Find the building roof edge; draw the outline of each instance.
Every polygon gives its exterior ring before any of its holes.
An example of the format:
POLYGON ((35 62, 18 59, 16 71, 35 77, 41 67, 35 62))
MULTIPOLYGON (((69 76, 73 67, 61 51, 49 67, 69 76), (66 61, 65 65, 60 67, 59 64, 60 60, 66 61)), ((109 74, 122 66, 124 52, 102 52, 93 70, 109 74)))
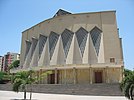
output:
POLYGON ((77 13, 64 15, 50 18, 42 21, 31 27, 26 29, 27 30, 22 31, 22 33, 26 32, 27 31, 40 24, 46 21, 48 21, 52 19, 59 18, 59 17, 68 16, 77 15, 88 14, 101 13, 114 12, 116 13, 116 10, 106 10, 108 11, 103 11, 91 12, 77 13))

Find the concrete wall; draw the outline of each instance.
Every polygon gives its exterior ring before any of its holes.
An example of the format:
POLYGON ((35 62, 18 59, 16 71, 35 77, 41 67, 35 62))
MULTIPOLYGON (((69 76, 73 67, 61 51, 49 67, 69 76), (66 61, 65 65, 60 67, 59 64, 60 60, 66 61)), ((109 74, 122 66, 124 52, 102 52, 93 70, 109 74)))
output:
POLYGON ((89 69, 76 69, 77 77, 77 81, 76 79, 77 82, 75 83, 82 84, 89 84, 90 82, 90 74, 89 69))
MULTIPOLYGON (((92 68, 92 72, 90 74, 90 68, 86 68, 88 69, 75 69, 76 72, 76 75, 74 75, 74 71, 73 71, 74 69, 70 69, 58 70, 59 76, 58 80, 59 79, 58 83, 59 82, 58 84, 86 84, 90 84, 92 80, 92 83, 95 83, 95 72, 100 71, 102 72, 102 83, 119 83, 121 81, 122 77, 122 69, 120 68, 92 68), (75 83, 74 82, 75 79, 75 83)), ((48 80, 46 76, 41 82, 41 83, 45 84, 49 83, 46 81, 48 80)))
POLYGON ((123 69, 119 68, 109 68, 108 71, 109 83, 116 83, 121 82, 121 74, 122 76, 121 70, 123 69))

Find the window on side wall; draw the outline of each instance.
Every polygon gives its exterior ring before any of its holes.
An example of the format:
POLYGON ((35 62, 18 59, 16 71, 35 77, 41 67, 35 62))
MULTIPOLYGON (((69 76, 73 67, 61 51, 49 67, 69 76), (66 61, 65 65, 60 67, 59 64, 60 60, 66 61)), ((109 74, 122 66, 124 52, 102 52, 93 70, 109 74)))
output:
POLYGON ((115 63, 115 58, 110 58, 110 63, 115 63))

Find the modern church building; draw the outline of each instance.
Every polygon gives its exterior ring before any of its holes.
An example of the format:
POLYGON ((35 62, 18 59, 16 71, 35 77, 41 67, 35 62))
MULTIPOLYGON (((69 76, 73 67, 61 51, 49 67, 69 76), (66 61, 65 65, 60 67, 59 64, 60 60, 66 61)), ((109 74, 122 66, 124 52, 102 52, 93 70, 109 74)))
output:
POLYGON ((124 64, 123 63, 123 56, 121 39, 119 36, 116 19, 116 11, 105 11, 99 12, 83 13, 73 14, 64 10, 60 9, 53 17, 42 22, 41 22, 34 26, 22 32, 22 42, 21 47, 20 66, 21 66, 20 70, 31 70, 31 69, 36 71, 38 76, 42 73, 46 71, 52 71, 52 73, 47 75, 47 77, 42 80, 41 83, 48 84, 83 84, 106 83, 118 83, 122 80, 124 64))

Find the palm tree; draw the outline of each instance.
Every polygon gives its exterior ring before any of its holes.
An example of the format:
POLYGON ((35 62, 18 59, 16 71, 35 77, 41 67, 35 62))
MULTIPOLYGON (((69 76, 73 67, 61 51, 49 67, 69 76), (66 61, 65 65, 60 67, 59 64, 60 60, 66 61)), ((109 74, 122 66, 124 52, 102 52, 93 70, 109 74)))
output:
POLYGON ((49 71, 45 72, 40 75, 40 78, 39 78, 36 76, 32 77, 34 76, 31 76, 35 74, 35 72, 31 70, 27 71, 24 71, 16 73, 16 74, 13 79, 13 91, 18 92, 21 90, 24 91, 24 100, 26 100, 27 85, 29 84, 31 88, 30 93, 30 100, 31 100, 32 96, 32 85, 33 83, 37 83, 43 78, 46 76, 48 75, 46 74, 50 74, 53 72, 49 71))
POLYGON ((34 83, 38 83, 39 82, 49 74, 52 74, 52 71, 46 71, 40 74, 40 77, 36 76, 33 78, 32 75, 36 73, 35 72, 31 70, 30 69, 29 74, 31 79, 29 79, 33 81, 30 83, 31 90, 30 93, 30 100, 31 100, 32 96, 32 84, 34 83))
POLYGON ((35 72, 33 70, 29 70, 28 73, 29 73, 29 77, 28 77, 30 81, 29 83, 31 88, 30 95, 30 100, 31 100, 32 96, 32 83, 35 83, 36 82, 36 78, 33 78, 32 76, 35 72))
POLYGON ((4 77, 6 73, 5 72, 1 72, 0 70, 0 84, 5 82, 3 81, 4 79, 4 77))
POLYGON ((1 72, 0 70, 0 84, 3 83, 1 84, 8 83, 10 80, 10 74, 9 74, 5 72, 1 72))
POLYGON ((124 69, 124 75, 125 77, 129 75, 132 75, 133 71, 132 71, 128 69, 124 69))
POLYGON ((14 76, 13 83, 13 91, 17 92, 21 91, 20 90, 24 92, 24 100, 26 100, 26 99, 27 85, 30 84, 32 84, 34 82, 34 78, 31 77, 31 71, 23 71, 16 73, 16 75, 14 76))
POLYGON ((134 100, 133 96, 134 82, 134 71, 129 71, 129 74, 127 69, 127 74, 126 75, 122 81, 120 85, 121 89, 124 93, 127 98, 131 100, 134 100))

